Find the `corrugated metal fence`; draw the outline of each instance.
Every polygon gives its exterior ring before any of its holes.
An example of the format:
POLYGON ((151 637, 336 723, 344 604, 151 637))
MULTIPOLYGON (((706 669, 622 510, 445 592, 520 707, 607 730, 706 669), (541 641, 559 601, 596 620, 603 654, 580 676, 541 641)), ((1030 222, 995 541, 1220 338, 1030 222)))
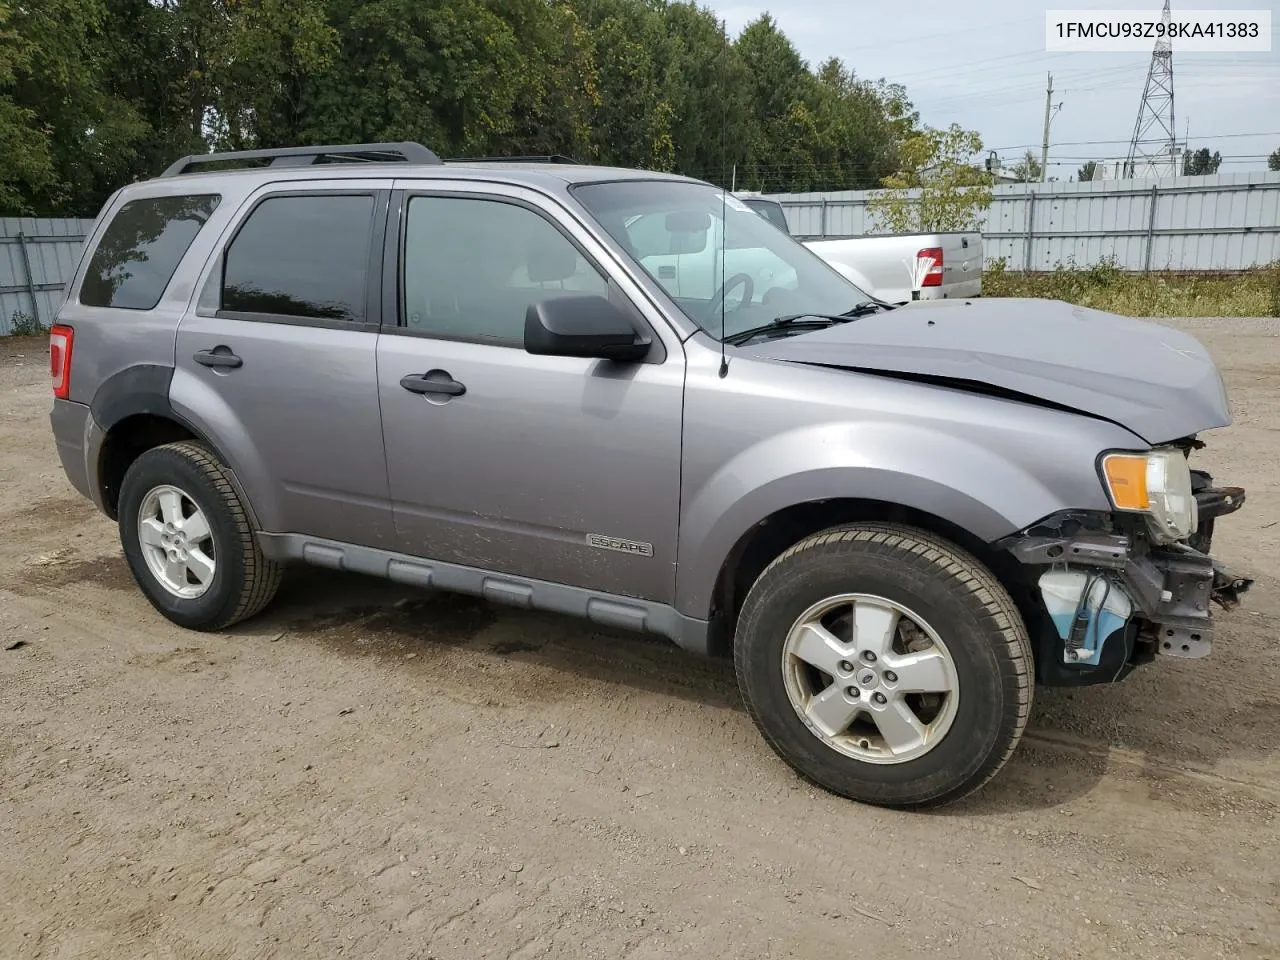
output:
POLYGON ((13 331, 15 316, 20 320, 24 317, 48 327, 61 297, 63 287, 74 271, 85 236, 93 224, 92 220, 66 219, 0 218, 0 337, 13 331))
MULTIPOLYGON (((1250 173, 1148 180, 1122 180, 1001 185, 996 188, 983 227, 985 262, 1004 257, 1010 270, 1048 270, 1071 261, 1087 267, 1110 255, 1125 270, 1232 271, 1280 261, 1280 173, 1250 173)), ((818 194, 770 194, 784 206, 792 232, 804 238, 854 236, 878 232, 866 204, 876 191, 849 191, 818 194)))

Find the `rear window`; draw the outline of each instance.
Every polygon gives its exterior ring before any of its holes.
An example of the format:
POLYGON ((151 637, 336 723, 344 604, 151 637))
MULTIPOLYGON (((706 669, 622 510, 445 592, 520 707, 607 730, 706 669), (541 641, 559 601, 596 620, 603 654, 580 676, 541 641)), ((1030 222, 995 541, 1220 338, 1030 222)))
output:
POLYGON ((179 195, 133 200, 123 205, 107 227, 90 261, 79 295, 80 302, 87 306, 139 310, 147 310, 155 307, 189 247, 220 201, 220 195, 179 195))
POLYGON ((226 312, 284 317, 362 322, 366 315, 367 286, 373 227, 374 199, 372 195, 319 195, 270 197, 255 208, 226 250, 220 308, 226 312))
POLYGON ((765 219, 784 232, 789 233, 789 227, 782 207, 776 202, 751 199, 744 199, 743 203, 765 219))

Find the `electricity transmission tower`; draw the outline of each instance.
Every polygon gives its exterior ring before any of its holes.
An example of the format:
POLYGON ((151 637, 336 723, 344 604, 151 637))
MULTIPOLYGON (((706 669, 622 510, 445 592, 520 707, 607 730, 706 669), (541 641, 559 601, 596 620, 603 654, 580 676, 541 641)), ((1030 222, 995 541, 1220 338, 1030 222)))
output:
MULTIPOLYGON (((1139 170, 1159 176, 1161 169, 1167 166, 1172 177, 1178 174, 1176 163, 1178 152, 1175 127, 1172 46, 1168 39, 1158 39, 1155 44, 1142 100, 1140 104, 1125 167, 1125 178, 1134 178, 1139 170)), ((1164 0, 1163 21, 1166 26, 1171 22, 1170 0, 1164 0)))

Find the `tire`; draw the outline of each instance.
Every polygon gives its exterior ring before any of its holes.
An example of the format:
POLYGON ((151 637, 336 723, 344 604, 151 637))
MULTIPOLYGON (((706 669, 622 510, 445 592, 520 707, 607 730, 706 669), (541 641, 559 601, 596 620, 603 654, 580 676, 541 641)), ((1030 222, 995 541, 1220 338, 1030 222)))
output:
POLYGON ((1024 623, 1011 596, 982 564, 952 543, 912 527, 884 524, 860 524, 830 529, 802 540, 774 560, 759 577, 744 602, 734 639, 735 670, 746 706, 767 742, 782 759, 807 780, 846 798, 879 806, 924 808, 951 803, 973 792, 995 776, 1014 751, 1028 721, 1033 695, 1033 653, 1024 623), (907 626, 889 628, 896 613, 907 626), (845 729, 839 726, 850 710, 856 711, 845 729), (811 665, 815 660, 828 666, 830 673, 811 665), (936 687, 933 693, 905 692, 936 687))
POLYGON ((153 448, 140 455, 126 471, 119 498, 118 523, 123 550, 134 578, 151 604, 169 620, 188 629, 217 632, 258 613, 274 598, 281 580, 282 568, 262 555, 245 509, 222 467, 207 448, 196 442, 183 441, 153 448), (170 524, 175 501, 180 505, 181 520, 170 524), (204 519, 204 524, 196 524, 196 510, 204 519), (177 566, 165 561, 179 556, 177 566), (174 571, 189 571, 179 578, 174 571))

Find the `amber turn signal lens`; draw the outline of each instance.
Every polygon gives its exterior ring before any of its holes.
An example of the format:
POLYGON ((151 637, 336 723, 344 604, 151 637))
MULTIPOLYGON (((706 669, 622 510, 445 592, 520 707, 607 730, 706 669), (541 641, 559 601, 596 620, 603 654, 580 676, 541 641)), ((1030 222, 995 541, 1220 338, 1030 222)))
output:
POLYGON ((1112 501, 1117 509, 1127 510, 1144 511, 1150 508, 1150 500, 1147 482, 1148 460, 1147 456, 1114 454, 1103 459, 1103 471, 1106 478, 1112 501))

